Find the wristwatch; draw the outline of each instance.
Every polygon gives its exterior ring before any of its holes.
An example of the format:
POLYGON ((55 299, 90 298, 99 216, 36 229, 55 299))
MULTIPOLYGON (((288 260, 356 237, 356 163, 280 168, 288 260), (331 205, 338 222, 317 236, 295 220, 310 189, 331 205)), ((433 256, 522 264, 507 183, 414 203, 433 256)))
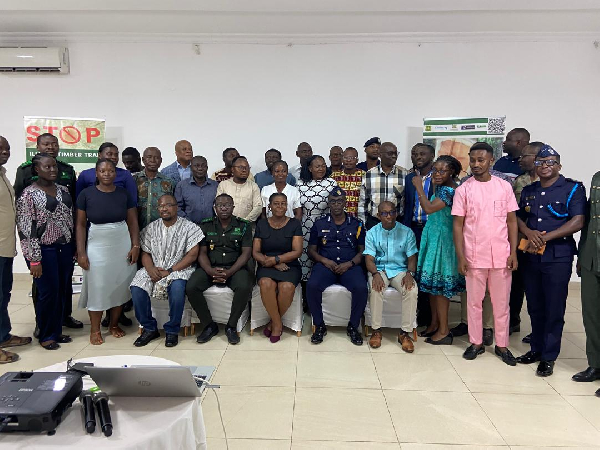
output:
POLYGON ((173 271, 172 267, 170 268, 168 268, 167 271, 170 275, 173 271))
POLYGON ((279 264, 280 262, 280 258, 279 256, 275 256, 275 260, 276 264, 279 264))
POLYGON ((407 271, 408 275, 409 273, 414 279, 415 275, 415 272, 408 270, 407 271))

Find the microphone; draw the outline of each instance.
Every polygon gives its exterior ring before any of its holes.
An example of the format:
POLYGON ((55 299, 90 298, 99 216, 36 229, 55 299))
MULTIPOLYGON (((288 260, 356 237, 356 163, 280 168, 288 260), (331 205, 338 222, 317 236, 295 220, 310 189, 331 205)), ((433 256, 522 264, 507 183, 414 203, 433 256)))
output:
POLYGON ((96 426, 95 414, 93 402, 93 393, 89 390, 85 390, 80 394, 79 399, 83 407, 84 427, 87 433, 94 433, 96 426))
POLYGON ((106 393, 100 391, 93 394, 93 401, 100 420, 100 424, 102 431, 106 437, 112 436, 113 427, 109 407, 108 401, 109 397, 106 393))

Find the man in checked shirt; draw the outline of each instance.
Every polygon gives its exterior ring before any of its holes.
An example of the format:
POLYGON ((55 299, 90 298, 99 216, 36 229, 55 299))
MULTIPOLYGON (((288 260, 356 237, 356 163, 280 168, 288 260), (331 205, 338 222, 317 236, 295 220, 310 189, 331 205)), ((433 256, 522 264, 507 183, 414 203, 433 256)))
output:
POLYGON ((404 205, 404 181, 407 171, 403 167, 396 165, 398 154, 397 146, 390 142, 385 142, 381 145, 380 152, 381 164, 368 170, 363 178, 360 193, 358 209, 358 216, 365 224, 367 230, 378 224, 380 221, 377 217, 378 208, 380 203, 386 201, 390 201, 396 208, 397 217, 402 216, 404 205))

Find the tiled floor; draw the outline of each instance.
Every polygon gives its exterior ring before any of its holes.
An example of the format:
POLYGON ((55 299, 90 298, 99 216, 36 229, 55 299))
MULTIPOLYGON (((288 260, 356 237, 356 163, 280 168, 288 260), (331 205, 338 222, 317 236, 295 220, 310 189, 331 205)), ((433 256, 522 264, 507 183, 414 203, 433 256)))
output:
MULTIPOLYGON (((579 292, 572 288, 569 297, 562 351, 553 376, 546 379, 535 377, 535 366, 508 367, 493 355, 493 347, 475 361, 466 361, 460 356, 467 345, 466 337, 455 339, 454 345, 437 347, 418 341, 414 355, 404 354, 395 340, 395 333, 386 329, 382 348, 373 351, 366 344, 357 348, 349 342, 344 329, 331 328, 323 344, 316 346, 309 343, 310 319, 306 320, 302 338, 286 331, 281 342, 273 345, 258 332, 252 338, 245 330, 240 346, 229 346, 223 333, 204 346, 197 345, 194 337, 182 338, 175 349, 165 349, 163 340, 154 342, 140 350, 132 346, 137 327, 128 328, 129 335, 121 339, 107 338, 102 346, 89 346, 88 328, 71 334, 75 341, 54 352, 44 351, 37 344, 17 349, 22 358, 18 363, 1 366, 0 371, 40 368, 69 358, 118 354, 154 355, 189 365, 214 365, 218 367, 212 382, 222 385, 218 392, 230 449, 400 449, 485 448, 600 447, 600 399, 593 396, 600 383, 578 384, 569 379, 574 373, 587 367, 585 356, 585 337, 581 318, 579 292)), ((32 335, 34 318, 28 282, 18 281, 9 308, 15 334, 32 335)), ((214 395, 209 392, 203 400, 203 410, 210 449, 225 449, 226 445, 214 395)), ((530 330, 527 314, 523 311, 522 333, 511 336, 511 349, 516 356, 522 354, 528 347, 519 341, 530 330)), ((77 310, 74 315, 88 324, 86 311, 77 310)), ((452 304, 451 317, 455 322, 459 314, 458 305, 452 304)))

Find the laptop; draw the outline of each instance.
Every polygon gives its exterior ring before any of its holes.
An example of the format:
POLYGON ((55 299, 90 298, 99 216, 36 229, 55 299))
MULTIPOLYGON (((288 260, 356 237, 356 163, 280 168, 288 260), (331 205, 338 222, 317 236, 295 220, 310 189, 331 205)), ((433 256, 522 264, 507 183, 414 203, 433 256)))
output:
POLYGON ((162 366, 105 367, 86 366, 85 369, 99 388, 110 396, 145 397, 197 397, 201 395, 207 382, 214 371, 214 367, 162 366))

